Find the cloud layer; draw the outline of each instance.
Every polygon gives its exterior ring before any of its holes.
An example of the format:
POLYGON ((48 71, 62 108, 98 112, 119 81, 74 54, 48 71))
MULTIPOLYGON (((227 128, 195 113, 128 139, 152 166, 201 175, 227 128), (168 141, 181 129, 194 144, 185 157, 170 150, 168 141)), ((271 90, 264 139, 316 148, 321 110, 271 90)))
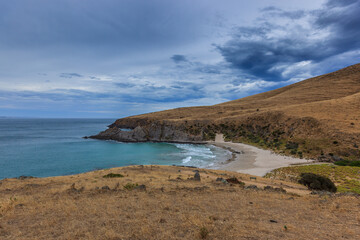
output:
POLYGON ((282 81, 304 75, 312 75, 313 72, 308 70, 310 65, 314 67, 324 62, 330 61, 334 58, 353 53, 353 57, 338 64, 337 68, 340 68, 350 63, 354 63, 359 56, 358 51, 360 48, 360 27, 360 1, 329 1, 320 9, 309 11, 295 10, 297 11, 285 11, 279 8, 269 7, 262 10, 263 16, 256 26, 238 27, 233 34, 232 39, 225 44, 218 46, 218 49, 226 61, 236 68, 252 76, 269 81, 282 81))
POLYGON ((57 117, 119 117, 177 107, 214 104, 277 88, 317 75, 326 73, 358 62, 360 58, 360 0, 349 0, 339 1, 331 0, 273 1, 271 5, 263 5, 263 1, 247 1, 227 0, 220 3, 214 0, 185 1, 112 1, 81 1, 63 0, 55 2, 42 0, 28 1, 17 0, 0 2, 0 115, 57 117))

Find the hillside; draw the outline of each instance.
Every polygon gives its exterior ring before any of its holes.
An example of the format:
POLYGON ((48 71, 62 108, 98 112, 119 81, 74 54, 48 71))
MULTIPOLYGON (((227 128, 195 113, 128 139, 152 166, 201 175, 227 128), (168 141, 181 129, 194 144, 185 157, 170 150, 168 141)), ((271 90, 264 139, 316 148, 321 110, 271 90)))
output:
POLYGON ((216 133, 223 133, 228 141, 251 143, 264 148, 272 149, 278 152, 305 157, 317 158, 324 161, 332 161, 344 158, 352 160, 360 158, 360 64, 356 64, 335 72, 308 79, 279 89, 212 106, 181 108, 129 117, 117 120, 109 129, 93 137, 101 139, 112 139, 122 141, 150 141, 201 142, 214 139, 216 133), (129 132, 121 131, 120 128, 129 128, 133 130, 129 132))
POLYGON ((0 181, 0 239, 127 239, 273 239, 357 239, 360 233, 360 209, 358 196, 351 194, 312 194, 303 186, 295 183, 263 178, 251 179, 249 175, 224 171, 168 166, 130 166, 126 167, 102 170, 76 175, 45 178, 34 178, 4 179, 0 181), (239 184, 224 181, 234 177, 243 182, 239 184), (200 181, 192 179, 198 170, 200 181))

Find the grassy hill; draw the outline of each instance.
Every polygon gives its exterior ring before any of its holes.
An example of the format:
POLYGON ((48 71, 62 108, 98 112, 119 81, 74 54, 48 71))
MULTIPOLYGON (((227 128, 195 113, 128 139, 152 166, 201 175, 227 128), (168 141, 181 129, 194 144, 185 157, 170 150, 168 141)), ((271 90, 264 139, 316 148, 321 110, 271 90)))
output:
POLYGON ((167 166, 131 166, 127 167, 102 170, 77 175, 43 178, 5 179, 0 181, 0 239, 107 239, 111 240, 123 239, 246 239, 357 239, 360 233, 360 217, 359 197, 350 194, 322 195, 310 195, 308 190, 303 186, 295 183, 263 178, 251 179, 249 175, 225 171, 167 166), (241 184, 223 182, 216 179, 228 179, 234 177, 241 181, 241 184), (196 169, 200 175, 200 181, 193 180, 196 169))
POLYGON ((245 142, 286 154, 315 158, 325 161, 333 161, 342 158, 351 160, 360 159, 360 64, 356 64, 335 72, 308 79, 279 89, 220 104, 209 106, 181 108, 123 118, 116 121, 110 128, 132 127, 154 124, 176 126, 190 135, 197 136, 203 140, 213 140, 216 133, 223 133, 228 141, 245 142))

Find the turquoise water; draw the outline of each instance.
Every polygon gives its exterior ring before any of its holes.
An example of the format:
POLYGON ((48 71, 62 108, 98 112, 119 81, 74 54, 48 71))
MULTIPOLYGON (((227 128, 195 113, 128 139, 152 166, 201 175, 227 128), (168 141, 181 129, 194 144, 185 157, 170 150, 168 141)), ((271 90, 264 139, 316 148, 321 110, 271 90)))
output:
POLYGON ((122 143, 111 141, 105 141, 86 139, 81 137, 92 135, 106 129, 107 125, 111 124, 115 119, 0 119, 0 179, 20 176, 22 175, 40 177, 75 174, 93 170, 138 164, 181 165, 188 165, 200 167, 214 167, 229 156, 229 152, 222 149, 207 145, 156 143, 122 143))

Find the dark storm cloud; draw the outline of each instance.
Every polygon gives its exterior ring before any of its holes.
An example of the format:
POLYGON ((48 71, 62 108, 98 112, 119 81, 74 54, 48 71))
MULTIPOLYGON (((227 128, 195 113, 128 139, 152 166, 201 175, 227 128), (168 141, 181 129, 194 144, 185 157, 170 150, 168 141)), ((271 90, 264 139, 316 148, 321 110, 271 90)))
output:
POLYGON ((302 11, 288 13, 277 8, 271 7, 262 10, 264 12, 277 14, 282 17, 296 19, 300 17, 303 24, 287 25, 283 25, 272 23, 271 18, 263 16, 264 20, 259 26, 253 27, 241 27, 237 28, 231 40, 225 44, 217 47, 226 61, 233 67, 239 69, 252 76, 271 81, 282 81, 292 76, 284 75, 285 70, 290 66, 294 64, 309 63, 316 64, 327 60, 335 56, 360 49, 360 1, 349 0, 347 1, 328 1, 323 8, 315 11, 310 11, 303 15, 302 11), (306 21, 311 27, 304 27, 306 21))
POLYGON ((68 78, 79 77, 83 77, 83 76, 77 73, 61 73, 59 76, 59 77, 64 78, 68 78))
POLYGON ((172 60, 177 64, 182 62, 186 62, 188 61, 186 57, 187 56, 181 55, 176 55, 178 54, 174 55, 171 57, 171 61, 172 60))

